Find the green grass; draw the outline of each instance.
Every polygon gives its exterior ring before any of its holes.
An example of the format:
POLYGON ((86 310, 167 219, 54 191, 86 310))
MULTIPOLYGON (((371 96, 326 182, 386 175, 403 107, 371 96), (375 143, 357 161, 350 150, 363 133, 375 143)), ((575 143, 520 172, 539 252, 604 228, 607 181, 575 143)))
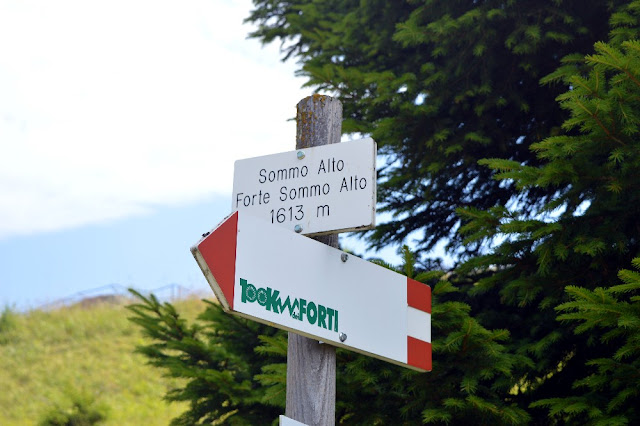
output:
MULTIPOLYGON (((0 317, 0 425, 23 425, 36 424, 54 408, 70 409, 74 395, 80 394, 94 399, 95 403, 108 408, 106 425, 165 425, 187 408, 185 404, 167 403, 162 399, 167 390, 179 384, 178 380, 161 377, 161 371, 145 364, 145 358, 134 353, 135 346, 144 341, 139 328, 128 320, 129 312, 124 308, 125 304, 100 304, 88 307, 76 306, 48 312, 36 311, 20 314, 5 308, 0 317)), ((194 298, 173 303, 180 313, 191 320, 204 309, 204 303, 194 298)))

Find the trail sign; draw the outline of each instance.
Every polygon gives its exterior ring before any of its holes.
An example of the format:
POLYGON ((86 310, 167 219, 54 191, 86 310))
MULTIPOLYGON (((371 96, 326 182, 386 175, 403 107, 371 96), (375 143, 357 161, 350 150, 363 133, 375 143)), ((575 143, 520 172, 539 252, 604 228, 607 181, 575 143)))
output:
POLYGON ((387 269, 300 235, 269 224, 243 211, 233 213, 190 249, 223 308, 231 313, 313 338, 338 347, 343 347, 419 371, 431 371, 431 292, 430 287, 387 269))
POLYGON ((376 143, 371 139, 345 142, 235 161, 232 202, 232 211, 245 211, 266 221, 306 235, 320 235, 375 227, 376 183, 376 143))

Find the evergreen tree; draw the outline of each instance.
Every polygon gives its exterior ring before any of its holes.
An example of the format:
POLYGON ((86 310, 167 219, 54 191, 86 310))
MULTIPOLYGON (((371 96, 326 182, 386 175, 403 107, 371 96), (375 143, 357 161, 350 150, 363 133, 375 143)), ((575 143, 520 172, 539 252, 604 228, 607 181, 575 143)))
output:
MULTIPOLYGON (((534 367, 515 372, 522 378, 517 385, 518 394, 515 399, 521 407, 531 406, 538 423, 548 421, 541 407, 549 406, 551 417, 562 423, 633 424, 640 422, 637 411, 629 408, 638 405, 637 385, 629 387, 614 380, 609 387, 599 387, 613 365, 619 365, 624 356, 609 346, 630 348, 624 341, 630 322, 618 321, 617 310, 606 311, 620 287, 594 289, 616 282, 616 274, 640 254, 640 180, 640 51, 639 32, 640 2, 633 1, 612 16, 612 29, 610 41, 595 43, 595 53, 582 58, 575 55, 565 58, 563 66, 543 80, 547 83, 563 83, 569 89, 557 98, 561 106, 570 113, 563 125, 565 134, 549 137, 531 146, 542 164, 536 167, 505 159, 490 159, 479 161, 497 172, 497 180, 510 180, 525 193, 529 188, 542 187, 552 194, 539 208, 523 210, 518 202, 485 210, 467 208, 459 212, 468 222, 461 228, 471 242, 483 242, 489 247, 486 253, 467 262, 458 272, 484 271, 485 275, 466 289, 469 296, 476 299, 472 315, 488 328, 511 323, 510 352, 528 354, 534 359, 534 367), (563 311, 578 310, 576 315, 562 314, 561 319, 584 319, 587 324, 557 323, 555 310, 563 311), (591 364, 599 367, 601 373, 590 379, 583 376, 591 364), (601 316, 597 327, 585 313, 598 311, 601 316), (586 386, 592 393, 569 398, 586 386), (602 296, 600 308, 593 307, 594 295, 602 296), (575 332, 590 329, 589 335, 575 332)), ((624 287, 634 296, 635 286, 624 287)))
MULTIPOLYGON (((582 376, 573 383, 574 391, 573 395, 537 401, 534 406, 549 407, 550 416, 559 418, 564 422, 616 425, 636 424, 640 416, 638 403, 640 399, 640 386, 638 382, 640 375, 640 273, 628 270, 620 270, 619 277, 624 283, 608 287, 598 287, 592 290, 576 286, 569 286, 566 290, 571 300, 555 308, 561 313, 557 319, 570 323, 579 323, 574 329, 574 333, 587 335, 589 346, 604 346, 608 356, 589 360, 582 376)), ((636 258, 632 261, 636 269, 640 270, 640 258, 636 258)))
POLYGON ((129 319, 139 325, 150 342, 138 346, 137 351, 145 356, 150 364, 162 369, 167 376, 185 378, 185 386, 170 390, 165 397, 167 401, 188 401, 191 407, 181 416, 171 421, 173 425, 209 424, 223 421, 227 424, 250 425, 263 424, 277 418, 282 411, 285 395, 266 391, 260 380, 263 373, 265 383, 272 385, 275 372, 278 380, 285 380, 286 365, 282 363, 282 355, 286 356, 286 337, 277 334, 275 329, 225 314, 218 304, 209 302, 206 309, 194 324, 188 324, 170 303, 160 303, 154 295, 146 297, 135 291, 130 290, 140 301, 127 307, 134 315, 129 319), (265 343, 269 343, 269 349, 259 350, 265 343))
MULTIPOLYGON (((450 240, 451 248, 474 253, 478 247, 472 244, 462 245, 460 236, 455 231, 459 223, 455 208, 469 206, 482 209, 507 203, 518 191, 509 181, 493 181, 491 170, 476 163, 481 158, 505 158, 534 166, 539 162, 527 147, 558 130, 565 115, 554 100, 562 87, 549 85, 540 88, 539 79, 556 69, 561 58, 571 53, 589 53, 595 41, 606 39, 609 16, 622 1, 545 1, 485 0, 481 1, 421 0, 400 1, 370 0, 254 0, 255 9, 247 20, 259 25, 252 36, 264 42, 281 41, 284 58, 296 58, 300 63, 300 75, 307 77, 308 85, 336 96, 343 102, 345 116, 344 131, 371 134, 378 143, 380 152, 389 156, 390 165, 380 173, 378 193, 381 210, 392 213, 394 218, 370 233, 371 241, 378 248, 390 243, 401 243, 416 230, 419 251, 431 249, 442 238, 450 240)), ((533 188, 519 201, 523 207, 536 204, 542 196, 551 195, 544 187, 533 188)))

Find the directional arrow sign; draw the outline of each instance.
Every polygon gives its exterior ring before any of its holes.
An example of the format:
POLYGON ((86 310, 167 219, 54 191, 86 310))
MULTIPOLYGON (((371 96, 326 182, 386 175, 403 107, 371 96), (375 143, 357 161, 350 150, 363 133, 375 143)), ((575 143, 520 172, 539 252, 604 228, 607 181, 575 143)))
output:
POLYGON ((318 235, 360 229, 369 229, 375 227, 376 179, 376 144, 372 138, 332 144, 235 161, 232 202, 232 210, 245 211, 274 225, 310 235, 318 235))
POLYGON ((244 212, 235 212, 202 238, 191 250, 206 278, 224 309, 231 313, 313 338, 336 346, 343 347, 419 371, 431 371, 431 292, 430 287, 389 270, 285 229, 273 226, 244 212))

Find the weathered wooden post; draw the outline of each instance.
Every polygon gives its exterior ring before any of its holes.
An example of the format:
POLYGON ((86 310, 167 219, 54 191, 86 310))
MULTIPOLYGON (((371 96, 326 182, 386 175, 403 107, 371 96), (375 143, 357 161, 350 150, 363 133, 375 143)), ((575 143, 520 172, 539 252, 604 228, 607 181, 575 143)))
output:
MULTIPOLYGON (((336 363, 335 347, 289 332, 288 338, 286 416, 309 425, 335 425, 336 363)), ((324 95, 313 95, 300 101, 297 106, 297 116, 296 149, 300 149, 341 142, 342 106, 339 100, 324 95)), ((333 247, 338 248, 338 234, 314 237, 318 241, 333 247)))

